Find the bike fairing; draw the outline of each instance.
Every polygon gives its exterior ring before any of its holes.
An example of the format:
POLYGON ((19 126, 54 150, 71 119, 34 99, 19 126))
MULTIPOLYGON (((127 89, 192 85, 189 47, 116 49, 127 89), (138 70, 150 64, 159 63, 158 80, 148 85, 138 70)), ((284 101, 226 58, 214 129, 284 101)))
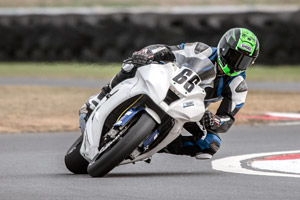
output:
MULTIPOLYGON (((135 77, 131 79, 130 83, 117 85, 111 92, 112 94, 117 93, 108 98, 104 98, 96 108, 87 122, 87 127, 85 131, 82 145, 80 151, 84 157, 90 161, 92 161, 98 153, 98 146, 104 120, 108 117, 108 113, 112 112, 110 109, 120 105, 120 103, 127 99, 141 94, 145 94, 145 96, 151 96, 152 101, 162 109, 163 109, 165 113, 171 117, 180 119, 167 136, 167 137, 146 155, 143 156, 151 155, 151 153, 156 152, 167 145, 167 144, 175 139, 180 133, 182 127, 185 122, 190 121, 196 122, 200 120, 205 110, 204 103, 205 91, 199 86, 194 84, 194 88, 191 91, 187 93, 183 86, 188 82, 186 81, 181 84, 175 84, 171 81, 173 76, 175 77, 187 68, 183 67, 180 69, 176 66, 171 64, 161 65, 152 65, 141 67, 138 69, 135 77), (174 90, 177 95, 181 96, 181 99, 169 105, 164 100, 169 90, 174 90), (195 102, 193 106, 184 108, 185 99, 195 102), (104 102, 108 106, 101 106, 104 102)), ((152 118, 157 119, 156 117, 152 115, 151 110, 156 108, 150 107, 151 108, 145 107, 147 113, 154 117, 152 118)), ((196 74, 194 71, 191 77, 192 77, 196 74)), ((156 123, 162 123, 158 119, 156 123)))

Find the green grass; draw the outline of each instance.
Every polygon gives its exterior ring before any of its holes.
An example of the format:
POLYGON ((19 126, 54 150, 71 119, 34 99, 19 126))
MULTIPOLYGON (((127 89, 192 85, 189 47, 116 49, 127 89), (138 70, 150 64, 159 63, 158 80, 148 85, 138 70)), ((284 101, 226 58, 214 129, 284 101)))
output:
POLYGON ((96 79, 111 78, 120 70, 121 64, 99 64, 77 63, 30 63, 26 62, 24 63, 14 62, 12 63, 0 63, 0 77, 31 77, 54 78, 77 78, 96 79))
POLYGON ((300 65, 292 66, 285 65, 279 66, 271 66, 253 65, 255 66, 249 68, 247 71, 247 80, 254 81, 261 81, 286 82, 300 82, 300 65))
MULTIPOLYGON (((120 70, 121 64, 114 63, 110 64, 98 64, 76 63, 28 63, 14 62, 12 63, 0 63, 0 77, 31 77, 54 78, 74 78, 97 79, 110 79, 120 70)), ((272 81, 279 82, 283 81, 296 82, 300 82, 300 66, 267 66, 255 65, 247 70, 247 81, 272 81)))

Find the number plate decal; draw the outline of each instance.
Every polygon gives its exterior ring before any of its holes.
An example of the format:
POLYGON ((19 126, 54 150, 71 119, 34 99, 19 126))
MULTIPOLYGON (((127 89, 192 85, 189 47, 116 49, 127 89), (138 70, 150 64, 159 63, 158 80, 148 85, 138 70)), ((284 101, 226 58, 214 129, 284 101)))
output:
POLYGON ((183 84, 183 88, 189 93, 196 87, 194 86, 200 84, 201 81, 199 76, 192 70, 187 68, 183 68, 180 73, 173 78, 174 83, 181 84, 183 84))

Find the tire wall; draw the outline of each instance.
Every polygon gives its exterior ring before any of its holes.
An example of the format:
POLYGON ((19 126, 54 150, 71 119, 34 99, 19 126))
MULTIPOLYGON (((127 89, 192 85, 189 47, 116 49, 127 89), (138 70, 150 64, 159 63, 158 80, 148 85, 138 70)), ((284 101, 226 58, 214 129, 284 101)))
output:
POLYGON ((159 43, 172 45, 187 42, 201 41, 212 46, 216 46, 221 36, 229 29, 233 27, 243 27, 248 28, 254 32, 258 37, 260 42, 260 56, 256 63, 265 64, 300 64, 300 11, 278 13, 264 12, 201 14, 127 13, 93 14, 61 14, 53 15, 41 14, 7 15, 0 15, 0 61, 68 61, 72 60, 93 62, 120 61, 130 56, 134 50, 138 50, 149 44, 159 43))

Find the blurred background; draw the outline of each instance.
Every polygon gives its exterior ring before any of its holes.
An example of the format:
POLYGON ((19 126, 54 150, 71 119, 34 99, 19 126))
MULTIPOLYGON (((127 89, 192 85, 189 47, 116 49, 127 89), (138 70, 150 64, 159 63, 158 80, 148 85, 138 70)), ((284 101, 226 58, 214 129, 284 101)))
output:
POLYGON ((67 61, 110 62, 120 61, 131 55, 133 51, 140 49, 147 45, 156 43, 171 44, 179 44, 183 42, 201 41, 215 47, 223 33, 233 27, 244 27, 250 29, 258 36, 261 46, 261 55, 257 62, 261 64, 298 64, 300 60, 300 42, 299 38, 300 28, 299 0, 258 0, 250 1, 244 0, 240 1, 234 0, 187 0, 183 1, 177 0, 150 0, 146 1, 128 0, 31 0, 0 0, 0 61, 67 61))
MULTIPOLYGON (((299 150, 300 110, 300 0, 0 0, 0 180, 0 200, 16 200, 31 199, 35 200, 64 199, 80 200, 99 199, 175 199, 213 199, 300 199, 299 180, 290 178, 240 175, 218 172, 212 169, 210 160, 197 161, 191 157, 159 155, 153 159, 151 165, 140 163, 133 166, 122 166, 105 179, 88 179, 85 175, 73 176, 65 168, 63 158, 66 151, 80 134, 78 115, 78 111, 90 96, 97 93, 120 69, 123 60, 147 45, 160 43, 172 45, 188 42, 202 42, 215 47, 221 36, 229 29, 235 27, 246 27, 258 36, 260 43, 260 55, 256 64, 248 69, 246 79, 249 89, 245 105, 237 114, 234 126, 229 132, 221 136, 223 143, 215 158, 254 153, 299 150), (269 112, 282 114, 278 117, 270 117, 269 112), (295 126, 277 126, 281 124, 287 124, 295 126)), ((294 167, 294 172, 290 171, 289 176, 299 176, 299 160, 293 159, 288 163, 287 172, 294 167)), ((255 161, 275 163, 279 170, 286 166, 268 158, 280 156, 269 156, 264 160, 258 156, 255 161)), ((251 159, 241 161, 240 165, 250 171, 251 159)), ((299 151, 293 155, 280 157, 299 158, 299 151)), ((208 110, 215 111, 219 104, 213 104, 208 110)), ((235 165, 230 163, 228 168, 235 165)))
POLYGON ((240 0, 150 0, 144 1, 132 0, 0 0, 0 118, 0 132, 33 132, 78 130, 78 110, 81 106, 93 93, 97 93, 103 85, 109 81, 112 76, 120 70, 121 61, 131 56, 133 52, 151 44, 163 44, 174 45, 186 42, 203 42, 211 46, 216 46, 221 36, 229 29, 235 27, 242 27, 250 29, 258 36, 260 43, 260 55, 256 64, 247 71, 247 80, 250 89, 246 104, 239 114, 238 123, 252 123, 251 115, 262 115, 267 112, 300 112, 300 5, 299 0, 240 0))

